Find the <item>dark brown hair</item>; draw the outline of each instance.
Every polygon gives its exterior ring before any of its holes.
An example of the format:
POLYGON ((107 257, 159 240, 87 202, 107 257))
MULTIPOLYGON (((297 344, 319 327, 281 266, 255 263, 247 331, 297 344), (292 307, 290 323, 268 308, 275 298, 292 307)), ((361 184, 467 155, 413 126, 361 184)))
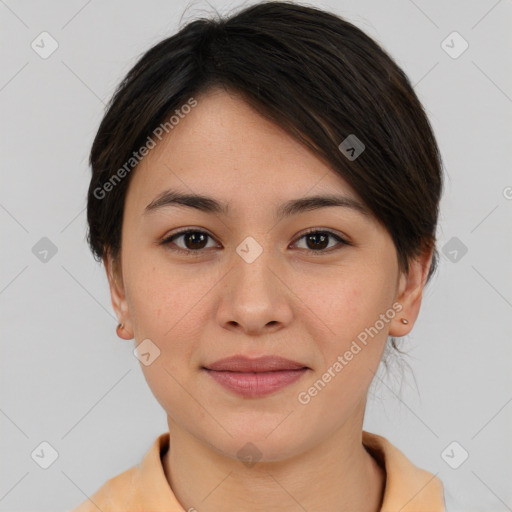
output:
POLYGON ((441 157, 427 116, 406 75, 381 46, 354 25, 335 15, 313 7, 284 2, 271 1, 253 5, 227 18, 198 19, 187 24, 176 34, 160 42, 146 52, 124 78, 111 100, 93 143, 90 155, 92 174, 88 195, 87 216, 89 225, 88 242, 98 261, 109 251, 116 261, 120 253, 121 231, 125 196, 133 172, 126 165, 160 125, 192 97, 214 86, 220 86, 238 93, 259 112, 285 129, 314 152, 348 183, 390 234, 396 247, 400 270, 408 272, 410 260, 426 250, 434 250, 427 282, 437 267, 438 255, 435 245, 439 203, 442 190, 441 157), (364 151, 352 161, 338 146, 352 133, 364 144, 364 151))

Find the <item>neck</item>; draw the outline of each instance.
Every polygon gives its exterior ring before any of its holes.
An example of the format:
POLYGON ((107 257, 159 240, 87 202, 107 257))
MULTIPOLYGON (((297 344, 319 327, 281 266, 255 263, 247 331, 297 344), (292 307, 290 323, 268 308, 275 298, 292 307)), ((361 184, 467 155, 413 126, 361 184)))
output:
POLYGON ((170 448, 163 458, 163 465, 168 482, 176 497, 185 510, 195 509, 202 512, 235 511, 295 512, 301 508, 310 512, 378 512, 381 506, 385 483, 385 472, 362 445, 362 429, 360 425, 350 430, 345 425, 330 439, 317 446, 290 459, 270 462, 260 462, 250 467, 237 460, 221 454, 169 421, 170 437, 170 448))

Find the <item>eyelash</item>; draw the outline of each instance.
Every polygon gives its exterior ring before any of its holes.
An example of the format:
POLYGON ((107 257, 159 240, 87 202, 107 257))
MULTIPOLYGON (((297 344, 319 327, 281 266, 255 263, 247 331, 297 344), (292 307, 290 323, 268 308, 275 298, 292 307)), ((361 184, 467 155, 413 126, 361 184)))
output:
MULTIPOLYGON (((200 249, 194 250, 184 249, 180 247, 176 248, 171 246, 171 242, 175 239, 181 236, 192 233, 198 233, 203 234, 213 239, 213 237, 207 232, 197 229, 188 229, 172 234, 161 241, 161 245, 166 245, 171 251, 188 255, 196 256, 200 256, 206 249, 200 249)), ((342 246, 345 245, 349 246, 353 244, 330 230, 323 230, 315 228, 312 228, 298 237, 294 243, 297 242, 306 236, 315 233, 322 234, 326 234, 336 239, 342 246)), ((305 250, 311 253, 315 256, 320 256, 324 254, 334 252, 333 248, 320 250, 306 249, 305 250)), ((335 250, 342 249, 339 247, 334 249, 335 250)))

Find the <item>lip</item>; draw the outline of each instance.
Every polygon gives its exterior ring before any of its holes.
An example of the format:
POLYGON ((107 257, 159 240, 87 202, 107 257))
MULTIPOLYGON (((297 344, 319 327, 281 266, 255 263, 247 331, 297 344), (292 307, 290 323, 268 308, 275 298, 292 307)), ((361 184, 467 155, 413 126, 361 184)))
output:
POLYGON ((208 365, 206 369, 218 371, 245 372, 264 372, 288 370, 296 370, 308 367, 304 364, 276 356, 263 356, 255 358, 251 358, 239 355, 241 356, 234 356, 222 359, 208 365))
POLYGON ((215 381, 229 391, 245 397, 260 397, 278 391, 299 379, 310 369, 301 363, 276 356, 266 356, 255 358, 248 358, 244 356, 235 356, 219 360, 203 368, 215 381))

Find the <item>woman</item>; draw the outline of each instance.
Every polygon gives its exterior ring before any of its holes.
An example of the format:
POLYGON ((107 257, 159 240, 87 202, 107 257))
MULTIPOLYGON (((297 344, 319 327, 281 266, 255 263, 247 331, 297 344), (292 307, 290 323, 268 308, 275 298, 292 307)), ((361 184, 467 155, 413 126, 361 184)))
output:
POLYGON ((149 50, 126 76, 113 98, 93 143, 90 160, 93 172, 88 199, 89 242, 96 259, 104 261, 121 339, 135 339, 136 353, 149 386, 167 414, 169 431, 158 437, 140 464, 109 480, 75 510, 229 511, 441 511, 445 509, 441 480, 415 465, 385 438, 362 430, 368 389, 388 344, 410 332, 419 313, 423 290, 436 268, 435 236, 442 185, 441 159, 428 119, 405 74, 378 44, 353 25, 323 10, 282 2, 256 4, 227 19, 195 21, 149 50))

